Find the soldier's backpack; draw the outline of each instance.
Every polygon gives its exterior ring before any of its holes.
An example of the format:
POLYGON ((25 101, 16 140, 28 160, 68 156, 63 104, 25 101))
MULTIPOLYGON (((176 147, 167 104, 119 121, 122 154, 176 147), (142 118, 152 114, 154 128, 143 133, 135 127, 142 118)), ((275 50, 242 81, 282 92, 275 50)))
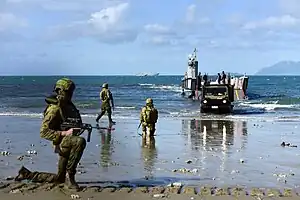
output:
POLYGON ((152 124, 157 122, 158 117, 158 113, 157 109, 153 107, 154 108, 146 107, 146 112, 145 110, 146 118, 146 123, 152 124))

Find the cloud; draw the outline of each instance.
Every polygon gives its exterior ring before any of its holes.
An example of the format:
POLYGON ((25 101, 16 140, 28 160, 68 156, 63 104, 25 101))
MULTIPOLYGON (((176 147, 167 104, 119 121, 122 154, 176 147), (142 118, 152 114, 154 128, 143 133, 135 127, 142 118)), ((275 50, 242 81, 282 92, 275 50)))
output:
POLYGON ((99 41, 107 43, 115 43, 130 42, 134 41, 137 37, 137 31, 130 27, 126 26, 125 21, 126 15, 129 9, 129 3, 121 3, 117 5, 105 8, 97 12, 91 13, 89 19, 80 21, 74 21, 67 25, 56 26, 51 28, 50 33, 51 38, 62 40, 76 39, 83 37, 91 37, 95 38, 99 41))
POLYGON ((3 66, 10 66, 8 67, 4 67, 0 68, 0 74, 3 75, 60 75, 71 74, 76 74, 76 72, 74 73, 74 69, 70 64, 65 61, 60 60, 56 58, 55 58, 51 60, 43 60, 36 58, 32 59, 32 58, 27 59, 27 55, 20 55, 20 57, 19 58, 15 56, 10 56, 7 58, 0 60, 0 65, 3 66))
POLYGON ((110 29, 115 27, 120 21, 128 9, 129 5, 128 3, 118 4, 120 5, 113 7, 109 7, 98 12, 91 14, 91 18, 87 21, 87 23, 92 25, 98 30, 101 32, 104 32, 110 29))
MULTIPOLYGON (((130 10, 130 4, 124 0, 13 0, 0 0, 0 11, 4 7, 11 6, 8 8, 31 8, 25 11, 30 11, 35 18, 37 16, 45 19, 46 23, 41 24, 39 20, 32 19, 33 24, 32 27, 37 28, 34 33, 38 35, 39 30, 48 40, 55 41, 68 41, 86 38, 91 38, 100 42, 113 44, 136 41, 138 35, 147 44, 177 46, 183 45, 196 46, 201 46, 201 48, 220 48, 223 46, 233 48, 236 46, 244 49, 259 45, 255 41, 260 41, 263 45, 268 39, 269 43, 275 44, 277 40, 288 38, 292 34, 297 35, 300 19, 297 15, 297 11, 300 10, 300 1, 296 0, 277 0, 279 8, 283 12, 276 16, 279 13, 273 12, 270 17, 252 21, 247 21, 247 17, 253 19, 253 13, 247 14, 238 10, 228 10, 231 12, 215 12, 216 6, 223 6, 226 4, 221 1, 213 1, 209 3, 204 3, 207 1, 198 1, 197 4, 192 4, 182 8, 185 12, 180 16, 169 23, 162 24, 158 21, 144 23, 140 20, 150 20, 146 16, 134 22, 141 23, 142 32, 138 27, 133 27, 128 24, 127 16, 130 10), (44 10, 51 11, 46 13, 44 10)), ((10 13, 6 13, 5 17, 0 15, 0 37, 4 38, 8 38, 14 34, 18 34, 18 29, 27 25, 25 20, 10 13), (5 34, 1 33, 1 29, 5 29, 5 34)), ((19 9, 4 9, 15 13, 19 13, 23 14, 28 12, 17 12, 19 9)), ((170 16, 164 16, 163 20, 168 21, 170 16)))
POLYGON ((206 24, 211 22, 209 18, 205 17, 203 18, 199 18, 197 15, 197 6, 194 4, 187 6, 187 8, 185 18, 183 21, 183 24, 189 24, 193 25, 200 24, 206 24))
POLYGON ((271 49, 293 49, 295 46, 295 41, 300 41, 299 31, 300 19, 291 14, 284 14, 277 16, 272 16, 253 21, 246 20, 249 16, 238 13, 239 12, 232 13, 225 17, 213 21, 208 17, 200 17, 197 12, 197 6, 193 4, 186 8, 186 14, 180 19, 169 25, 156 23, 148 24, 143 27, 146 35, 146 44, 177 46, 188 46, 193 47, 198 46, 202 49, 219 50, 262 50, 267 51, 271 49))
POLYGON ((181 19, 176 21, 170 25, 163 25, 158 23, 148 24, 144 25, 144 30, 147 36, 146 43, 151 43, 157 45, 177 45, 184 44, 189 36, 194 34, 200 30, 204 25, 210 24, 210 19, 206 17, 202 18, 197 15, 197 9, 196 5, 192 4, 187 7, 185 16, 181 19))
POLYGON ((277 28, 290 28, 297 27, 300 23, 300 19, 294 17, 290 15, 282 15, 284 16, 274 17, 269 17, 265 19, 258 21, 249 22, 244 25, 243 28, 248 30, 262 28, 272 29, 277 28))
POLYGON ((37 8, 49 11, 66 11, 75 12, 73 11, 95 10, 95 8, 102 8, 118 4, 125 1, 121 0, 71 0, 4 0, 4 2, 6 6, 22 8, 37 8))
POLYGON ((0 46, 4 44, 1 43, 13 42, 20 41, 24 39, 24 38, 20 32, 20 28, 24 28, 28 25, 26 20, 15 15, 11 13, 3 12, 2 14, 0 11, 0 46))
POLYGON ((184 37, 177 36, 169 37, 171 36, 161 35, 157 35, 145 40, 146 43, 150 44, 159 45, 163 45, 174 46, 183 45, 184 43, 184 37))
POLYGON ((185 21, 188 23, 194 23, 196 19, 196 5, 192 4, 193 5, 188 6, 186 13, 186 16, 185 21))
POLYGON ((23 19, 18 17, 11 13, 0 13, 0 32, 8 31, 12 31, 16 29, 17 28, 25 27, 27 26, 27 22, 23 19))
POLYGON ((284 14, 291 14, 291 15, 299 17, 300 15, 300 1, 298 0, 278 0, 278 3, 279 7, 284 14))
POLYGON ((300 1, 296 1, 290 0, 284 1, 278 0, 282 13, 276 16, 276 15, 271 16, 254 21, 249 21, 243 20, 243 22, 239 21, 239 28, 235 30, 233 36, 238 39, 235 41, 240 43, 235 45, 238 47, 243 42, 248 43, 244 47, 247 49, 260 50, 262 49, 267 51, 276 49, 285 50, 298 48, 296 44, 300 42, 300 18, 293 14, 292 15, 293 11, 292 7, 300 6, 300 1))
POLYGON ((176 34, 176 32, 170 28, 170 27, 159 24, 148 24, 144 26, 145 31, 152 34, 156 34, 169 35, 169 34, 171 35, 176 34))
POLYGON ((244 16, 240 14, 236 13, 232 14, 231 14, 226 21, 226 23, 228 23, 230 25, 236 26, 240 26, 244 21, 244 16))
POLYGON ((199 10, 195 4, 189 5, 186 9, 186 14, 179 20, 170 25, 165 25, 156 23, 144 25, 144 30, 148 38, 145 42, 157 45, 180 45, 199 46, 202 48, 215 49, 252 50, 263 49, 265 50, 279 48, 281 49, 294 48, 295 44, 292 41, 300 41, 300 35, 298 38, 300 19, 296 14, 300 9, 300 1, 296 0, 287 0, 286 2, 282 0, 277 0, 281 2, 285 12, 278 16, 275 15, 253 21, 246 20, 250 16, 237 12, 229 13, 228 18, 224 17, 213 21, 208 17, 200 17, 197 12, 199 10))

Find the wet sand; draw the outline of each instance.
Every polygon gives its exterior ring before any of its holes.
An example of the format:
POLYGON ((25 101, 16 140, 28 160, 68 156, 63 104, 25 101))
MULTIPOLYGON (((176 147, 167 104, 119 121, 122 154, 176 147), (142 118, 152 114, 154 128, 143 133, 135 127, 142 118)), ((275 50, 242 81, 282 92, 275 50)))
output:
MULTIPOLYGON (((115 130, 109 133, 105 130, 94 130, 90 143, 88 143, 78 170, 78 174, 76 178, 82 186, 126 186, 130 187, 149 186, 165 186, 171 183, 178 182, 183 185, 195 186, 204 185, 210 185, 218 187, 232 187, 239 186, 243 187, 290 188, 298 188, 300 171, 299 167, 299 148, 280 147, 282 141, 289 142, 296 145, 300 142, 298 127, 299 122, 291 121, 244 121, 240 119, 226 120, 207 119, 200 120, 161 118, 157 126, 157 134, 154 148, 143 147, 140 137, 137 133, 138 120, 116 119, 115 130)), ((19 168, 23 165, 32 170, 56 172, 57 155, 53 153, 51 143, 39 137, 39 127, 42 120, 37 117, 33 118, 21 116, 1 116, 0 133, 2 140, 0 144, 0 151, 7 151, 10 155, 0 155, 0 181, 9 176, 15 176, 19 168)), ((84 122, 94 124, 94 118, 84 118, 84 122)), ((103 118, 102 127, 108 120, 103 118)))
POLYGON ((66 189, 62 184, 56 186, 52 184, 24 184, 21 183, 17 184, 2 184, 0 187, 0 199, 8 199, 12 200, 21 198, 25 200, 34 199, 54 200, 57 199, 61 200, 68 199, 122 199, 126 200, 139 199, 161 199, 166 198, 175 200, 192 199, 206 199, 210 200, 219 199, 264 199, 278 199, 282 198, 287 199, 299 199, 299 193, 295 190, 287 189, 281 189, 281 190, 269 188, 270 189, 262 188, 254 188, 250 189, 234 187, 236 188, 227 188, 225 187, 221 188, 205 186, 193 187, 188 186, 182 187, 173 186, 165 187, 138 187, 140 188, 122 187, 117 188, 115 187, 104 188, 93 186, 87 187, 83 187, 78 192, 66 189))

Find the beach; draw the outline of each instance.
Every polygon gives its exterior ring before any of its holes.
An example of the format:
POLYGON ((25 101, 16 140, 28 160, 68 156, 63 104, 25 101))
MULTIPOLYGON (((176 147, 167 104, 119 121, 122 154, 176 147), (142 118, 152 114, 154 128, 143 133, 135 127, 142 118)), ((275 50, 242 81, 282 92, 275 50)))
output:
POLYGON ((229 200, 236 199, 241 199, 245 200, 250 199, 299 199, 299 194, 295 191, 288 189, 278 190, 274 189, 256 188, 246 190, 242 188, 226 188, 204 187, 199 188, 191 187, 168 187, 164 188, 160 187, 144 187, 132 189, 127 187, 119 188, 106 188, 92 187, 84 188, 79 192, 70 191, 62 186, 58 186, 54 187, 50 184, 40 184, 42 185, 34 184, 27 185, 22 187, 14 185, 2 189, 0 193, 0 198, 13 200, 21 198, 25 200, 34 199, 34 200, 41 199, 50 200, 81 199, 114 199, 135 200, 141 199, 145 200, 150 199, 170 199, 174 200, 197 199, 205 199, 210 200, 225 199, 229 200))
MULTIPOLYGON (((214 119, 171 119, 165 118, 158 121, 154 147, 143 146, 141 138, 137 132, 138 119, 118 119, 114 130, 109 133, 105 130, 93 130, 91 141, 87 146, 79 166, 77 178, 83 185, 110 186, 127 185, 132 187, 165 185, 176 182, 186 185, 196 186, 200 184, 220 187, 229 186, 258 187, 267 187, 278 188, 285 187, 296 188, 298 183, 300 171, 298 164, 299 153, 297 147, 284 147, 280 145, 283 141, 294 144, 299 144, 298 122, 289 120, 269 121, 253 121, 214 119)), ((0 125, 2 141, 1 152, 7 151, 9 155, 1 155, 0 176, 2 180, 9 176, 15 176, 19 168, 23 165, 33 171, 39 171, 56 172, 57 155, 53 153, 53 149, 51 143, 39 137, 39 128, 42 117, 2 116, 0 125)), ((94 118, 84 118, 84 122, 94 124, 94 118)), ((108 118, 104 118, 99 126, 105 126, 108 118)))
MULTIPOLYGON (((112 131, 94 129, 90 141, 87 145, 77 170, 76 179, 81 187, 79 192, 70 192, 61 185, 37 184, 25 181, 17 184, 12 180, 22 165, 32 171, 43 171, 56 173, 58 158, 54 151, 51 142, 41 138, 39 132, 42 119, 42 113, 45 107, 44 96, 51 92, 56 77, 38 77, 10 78, 3 78, 0 109, 0 183, 0 199, 28 198, 35 199, 77 199, 106 198, 115 199, 141 199, 160 198, 183 199, 218 199, 219 195, 231 199, 238 194, 243 199, 256 197, 269 198, 286 197, 294 198, 298 195, 300 170, 299 166, 299 106, 295 91, 286 90, 287 85, 281 84, 282 90, 273 91, 274 87, 281 79, 277 78, 267 78, 274 82, 261 89, 261 77, 256 78, 251 85, 252 94, 250 100, 242 102, 235 102, 234 114, 225 115, 199 114, 199 102, 180 97, 180 87, 176 85, 178 77, 163 77, 142 79, 134 77, 125 77, 123 81, 118 77, 111 77, 112 89, 117 105, 112 117, 116 124, 112 131), (159 111, 159 116, 155 140, 151 145, 143 144, 138 130, 140 110, 148 96, 153 97, 155 105, 159 111), (15 93, 13 88, 17 88, 21 92, 15 93), (282 141, 289 145, 282 146, 282 141)), ((99 87, 106 77, 75 77, 78 85, 74 99, 75 104, 80 110, 84 122, 94 126, 99 107, 98 93, 99 87)), ((100 121, 100 127, 106 127, 108 123, 106 115, 100 121)))

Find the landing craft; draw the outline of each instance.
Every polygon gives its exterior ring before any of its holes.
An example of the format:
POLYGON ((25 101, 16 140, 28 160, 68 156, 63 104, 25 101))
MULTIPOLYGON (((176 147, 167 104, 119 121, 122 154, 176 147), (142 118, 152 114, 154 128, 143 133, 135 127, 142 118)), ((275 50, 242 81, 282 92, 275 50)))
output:
MULTIPOLYGON (((203 78, 205 74, 198 73, 198 66, 197 53, 196 55, 197 49, 195 48, 193 53, 188 56, 188 67, 181 81, 182 93, 182 95, 184 95, 195 100, 200 100, 201 102, 201 92, 205 82, 203 78)), ((232 76, 228 73, 226 76, 225 84, 231 85, 233 87, 234 91, 234 101, 237 100, 246 100, 248 99, 247 94, 248 82, 249 78, 245 74, 244 76, 236 77, 232 76)), ((217 85, 218 81, 217 80, 213 81, 212 78, 207 76, 207 80, 206 84, 209 85, 217 85)))

